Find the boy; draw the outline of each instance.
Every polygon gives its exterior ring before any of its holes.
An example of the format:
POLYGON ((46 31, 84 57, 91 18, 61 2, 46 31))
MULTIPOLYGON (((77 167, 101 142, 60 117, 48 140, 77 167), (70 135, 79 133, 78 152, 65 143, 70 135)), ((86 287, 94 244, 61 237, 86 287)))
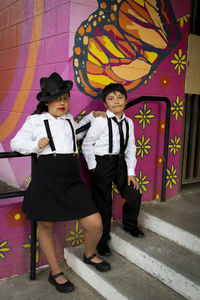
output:
POLYGON ((110 238, 110 233, 112 210, 112 199, 111 195, 112 189, 112 182, 114 181, 122 197, 126 199, 123 208, 123 229, 135 237, 144 237, 143 233, 137 226, 137 220, 140 208, 141 198, 139 191, 139 186, 135 176, 136 156, 136 150, 134 134, 134 128, 132 120, 126 117, 123 112, 127 103, 127 94, 125 88, 120 84, 111 83, 103 89, 102 94, 103 101, 106 108, 107 118, 96 118, 92 124, 82 144, 82 150, 86 160, 89 170, 92 170, 92 189, 93 199, 97 208, 101 215, 103 223, 103 234, 97 246, 98 253, 101 255, 112 255, 107 242, 110 238))

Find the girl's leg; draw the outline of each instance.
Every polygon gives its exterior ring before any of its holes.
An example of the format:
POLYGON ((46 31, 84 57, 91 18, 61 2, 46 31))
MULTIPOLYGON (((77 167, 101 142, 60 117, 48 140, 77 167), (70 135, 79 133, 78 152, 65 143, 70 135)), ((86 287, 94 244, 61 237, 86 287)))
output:
MULTIPOLYGON (((61 269, 58 262, 56 252, 56 245, 54 235, 54 223, 52 222, 37 222, 39 227, 39 237, 40 247, 42 250, 49 264, 52 276, 53 275, 54 275, 61 272, 61 269)), ((59 284, 65 283, 67 281, 65 277, 66 276, 61 276, 55 279, 59 284)))
MULTIPOLYGON (((101 237, 103 228, 102 225, 102 221, 101 217, 99 213, 96 213, 94 214, 84 218, 79 219, 80 222, 83 227, 85 232, 84 233, 85 251, 85 255, 87 258, 93 255, 96 251, 96 247, 101 237)), ((103 260, 97 256, 96 256, 90 261, 97 263, 102 262, 103 260)))

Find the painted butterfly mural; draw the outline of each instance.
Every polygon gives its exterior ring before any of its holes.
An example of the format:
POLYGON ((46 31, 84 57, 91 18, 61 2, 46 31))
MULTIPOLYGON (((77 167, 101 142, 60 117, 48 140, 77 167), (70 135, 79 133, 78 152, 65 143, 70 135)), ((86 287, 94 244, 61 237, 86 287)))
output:
POLYGON ((95 98, 99 98, 102 89, 111 82, 123 84, 128 92, 137 88, 144 82, 177 44, 181 38, 172 9, 171 4, 169 0, 114 0, 107 1, 103 0, 98 0, 99 8, 87 18, 88 19, 81 23, 76 33, 73 51, 73 65, 76 83, 81 92, 95 98))

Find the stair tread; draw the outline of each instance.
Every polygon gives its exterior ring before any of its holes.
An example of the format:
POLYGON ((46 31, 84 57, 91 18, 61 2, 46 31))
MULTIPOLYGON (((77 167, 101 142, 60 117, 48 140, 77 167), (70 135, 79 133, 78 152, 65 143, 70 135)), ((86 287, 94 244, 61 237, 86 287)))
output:
POLYGON ((160 202, 156 200, 142 203, 142 210, 149 214, 177 227, 194 235, 200 238, 200 225, 199 227, 200 221, 200 190, 195 191, 197 192, 184 191, 175 197, 168 199, 164 202, 160 202))
POLYGON ((121 222, 117 222, 112 225, 112 233, 116 235, 120 238, 138 249, 143 252, 157 260, 179 273, 196 283, 200 285, 200 256, 192 252, 170 240, 159 235, 144 228, 145 238, 136 238, 132 237, 129 233, 125 232, 122 228, 121 222))
MULTIPOLYGON (((129 299, 148 300, 152 299, 155 300, 166 299, 170 300, 181 299, 186 299, 165 285, 161 282, 139 268, 115 252, 113 250, 112 256, 105 259, 111 263, 111 271, 104 273, 98 272, 94 267, 84 264, 87 268, 88 272, 85 272, 85 279, 87 282, 87 275, 91 272, 95 275, 91 277, 93 278, 97 275, 99 279, 98 285, 101 286, 100 279, 105 281, 120 293, 124 297, 116 299, 129 299)), ((84 248, 81 246, 77 247, 71 248, 65 248, 65 253, 64 255, 67 260, 67 252, 73 255, 73 262, 75 259, 79 259, 79 263, 82 263, 82 259, 84 248)), ((77 267, 78 262, 74 263, 77 267)), ((112 297, 108 298, 112 300, 112 297)))

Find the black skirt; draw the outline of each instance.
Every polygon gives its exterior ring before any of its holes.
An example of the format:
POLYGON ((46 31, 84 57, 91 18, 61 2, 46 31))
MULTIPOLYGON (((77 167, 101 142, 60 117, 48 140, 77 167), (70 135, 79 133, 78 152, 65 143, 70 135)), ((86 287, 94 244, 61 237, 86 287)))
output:
POLYGON ((28 219, 34 221, 42 221, 55 222, 78 219, 91 215, 97 212, 97 210, 80 175, 80 170, 78 158, 72 154, 57 154, 55 158, 51 153, 50 155, 41 155, 37 160, 33 171, 32 180, 26 192, 22 206, 22 210, 26 213, 28 219))

